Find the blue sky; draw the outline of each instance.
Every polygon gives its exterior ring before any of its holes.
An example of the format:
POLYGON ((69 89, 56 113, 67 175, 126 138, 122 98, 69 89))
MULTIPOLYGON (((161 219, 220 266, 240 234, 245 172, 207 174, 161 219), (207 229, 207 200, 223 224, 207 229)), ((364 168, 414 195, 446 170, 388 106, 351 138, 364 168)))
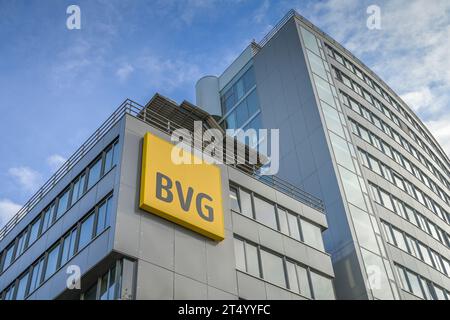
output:
POLYGON ((206 74, 219 74, 253 39, 260 40, 290 8, 294 8, 345 46, 376 72, 417 111, 448 152, 450 147, 450 2, 446 0, 433 0, 433 7, 426 0, 369 1, 351 0, 298 1, 238 0, 169 0, 161 1, 128 0, 80 1, 48 0, 0 0, 0 109, 1 113, 0 140, 0 226, 4 223, 77 148, 124 99, 130 98, 144 105, 157 91, 179 102, 185 99, 194 102, 194 86, 197 79, 206 74), (66 7, 75 3, 81 8, 81 30, 67 30, 66 25, 66 7), (381 30, 370 30, 366 27, 367 7, 375 2, 381 8, 381 30))

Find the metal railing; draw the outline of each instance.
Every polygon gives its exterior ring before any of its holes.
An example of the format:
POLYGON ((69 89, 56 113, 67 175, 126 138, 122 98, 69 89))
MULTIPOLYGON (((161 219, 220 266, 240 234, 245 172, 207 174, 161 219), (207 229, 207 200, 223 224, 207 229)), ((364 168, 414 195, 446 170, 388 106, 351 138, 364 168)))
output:
MULTIPOLYGON (((31 211, 34 207, 75 165, 80 159, 84 157, 101 138, 126 114, 130 115, 145 122, 158 129, 169 134, 178 129, 184 129, 181 125, 165 117, 160 114, 127 98, 107 119, 75 152, 44 184, 9 221, 7 224, 0 229, 0 241, 18 224, 27 213, 31 211)), ((320 211, 324 211, 323 201, 313 196, 289 183, 275 176, 260 176, 255 173, 251 174, 248 173, 252 167, 246 164, 242 165, 245 160, 234 154, 232 157, 224 152, 226 163, 234 163, 229 165, 278 190, 320 211), (247 170, 243 170, 242 166, 246 166, 247 170)))
POLYGON ((0 240, 2 240, 22 219, 27 213, 31 211, 34 207, 74 166, 78 161, 86 155, 89 151, 122 117, 126 113, 136 112, 144 107, 127 98, 108 118, 75 152, 43 185, 25 204, 0 230, 0 240))

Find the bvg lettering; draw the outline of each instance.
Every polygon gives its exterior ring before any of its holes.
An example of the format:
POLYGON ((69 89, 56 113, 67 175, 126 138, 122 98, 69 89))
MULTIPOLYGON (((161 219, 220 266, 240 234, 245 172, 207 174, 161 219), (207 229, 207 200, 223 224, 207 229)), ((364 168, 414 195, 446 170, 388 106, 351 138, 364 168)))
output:
MULTIPOLYGON (((194 196, 194 190, 192 187, 188 187, 186 194, 184 194, 183 188, 180 182, 176 180, 175 183, 175 191, 172 190, 173 186, 173 183, 171 178, 157 171, 156 176, 156 197, 160 200, 165 202, 170 203, 174 201, 174 191, 177 194, 180 206, 184 212, 189 212, 194 196)), ((210 204, 213 200, 212 197, 204 193, 199 192, 195 197, 195 202, 196 210, 199 216, 206 221, 211 222, 214 220, 214 211, 212 207, 203 203, 207 200, 210 204)))

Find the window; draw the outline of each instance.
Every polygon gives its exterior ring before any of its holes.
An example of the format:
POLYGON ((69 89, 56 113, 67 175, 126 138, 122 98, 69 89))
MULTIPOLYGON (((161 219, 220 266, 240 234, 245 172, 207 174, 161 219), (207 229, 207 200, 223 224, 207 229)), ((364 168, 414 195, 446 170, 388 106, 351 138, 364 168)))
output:
POLYGON ((104 173, 106 173, 111 169, 114 164, 113 160, 114 146, 114 145, 112 146, 108 150, 107 149, 105 153, 104 168, 104 173))
POLYGON ((29 277, 29 273, 27 271, 19 280, 17 288, 17 291, 15 299, 18 300, 24 300, 24 299, 26 296, 26 291, 29 277))
POLYGON ((419 279, 417 275, 405 269, 406 275, 408 279, 409 283, 411 287, 411 293, 421 298, 425 298, 424 297, 419 279))
POLYGON ((78 246, 78 250, 80 250, 83 248, 91 241, 93 234, 94 214, 92 213, 81 223, 79 241, 78 246))
POLYGON ((248 217, 253 218, 252 202, 251 195, 251 194, 241 189, 239 195, 240 195, 241 213, 248 217))
POLYGON ((419 247, 422 258, 422 260, 426 263, 431 266, 433 266, 433 265, 428 248, 424 246, 421 242, 418 242, 418 247, 419 247))
POLYGON ((233 187, 230 187, 230 191, 229 195, 230 201, 230 209, 236 212, 241 212, 241 210, 239 205, 238 194, 237 189, 233 187))
POLYGON ((45 274, 45 278, 44 279, 46 280, 54 274, 58 267, 58 258, 60 249, 60 245, 58 244, 50 250, 48 254, 47 259, 45 274))
POLYGON ((67 235, 66 236, 63 241, 62 254, 61 261, 61 265, 63 265, 73 256, 75 249, 75 245, 77 233, 77 229, 75 228, 67 235))
POLYGON ((14 259, 14 255, 15 243, 14 243, 8 248, 7 248, 4 254, 3 263, 3 267, 2 269, 3 271, 7 269, 14 259))
POLYGON ((311 290, 309 282, 308 271, 304 268, 298 265, 296 267, 300 288, 300 294, 309 298, 312 298, 311 290))
POLYGON ((110 198, 98 207, 98 217, 97 222, 96 235, 98 235, 99 234, 109 226, 110 212, 110 210, 112 198, 110 198))
POLYGON ((288 213, 287 218, 288 218, 289 234, 291 237, 295 239, 300 241, 301 240, 299 226, 298 218, 296 215, 288 213))
POLYGON ((56 212, 56 219, 57 219, 67 210, 69 197, 70 191, 70 189, 66 189, 60 196, 58 202, 58 206, 56 212))
POLYGON ((322 237, 321 230, 319 227, 303 219, 301 219, 301 228, 304 242, 310 245, 315 248, 323 251, 324 250, 322 237))
POLYGON ((40 227, 41 221, 40 217, 38 218, 32 222, 30 229, 30 232, 28 242, 28 247, 32 245, 37 238, 39 233, 39 229, 40 227))
POLYGON ((444 290, 439 287, 435 285, 434 284, 434 289, 436 296, 436 300, 447 300, 444 290))
POLYGON ((395 244, 391 231, 391 226, 384 222, 382 223, 386 238, 388 243, 395 244))
POLYGON ((43 214, 42 229, 42 230, 40 234, 44 233, 50 226, 53 222, 54 210, 55 206, 53 202, 44 212, 43 214))
POLYGON ((371 184, 369 185, 371 192, 371 193, 375 202, 382 204, 379 194, 378 188, 371 184))
POLYGON ((332 283, 331 279, 325 277, 318 274, 314 272, 310 272, 311 278, 312 288, 313 286, 314 298, 317 300, 331 300, 335 299, 333 286, 332 283))
POLYGON ((235 238, 234 241, 235 254, 236 264, 236 269, 246 272, 255 276, 260 277, 259 263, 258 252, 258 248, 255 246, 245 241, 235 238))
POLYGON ((330 133, 330 137, 331 143, 333 147, 334 154, 336 158, 337 163, 338 163, 352 171, 354 170, 354 167, 350 152, 349 153, 349 148, 346 141, 340 137, 333 133, 330 133))
POLYGON ((379 189, 380 194, 383 204, 383 206, 392 211, 394 211, 394 210, 391 199, 389 194, 384 191, 380 189, 380 191, 379 189))
POLYGON ((101 157, 97 159, 94 164, 90 166, 89 170, 88 179, 88 184, 87 189, 89 189, 99 180, 101 172, 101 163, 102 165, 101 157))
POLYGON ((339 166, 339 171, 343 184, 346 197, 349 202, 363 209, 366 209, 365 201, 359 184, 357 175, 348 170, 344 169, 344 168, 339 166))
POLYGON ((22 254, 25 249, 25 244, 27 235, 27 231, 24 231, 19 237, 17 244, 16 254, 16 258, 22 254))
POLYGON ((380 166, 378 160, 377 160, 373 157, 369 155, 369 160, 371 167, 372 171, 373 171, 379 175, 381 176, 382 175, 380 166))
POLYGON ((13 297, 15 286, 14 284, 12 285, 7 289, 5 293, 4 300, 13 300, 14 297, 13 297))
POLYGON ((72 205, 83 195, 84 191, 85 180, 85 176, 83 173, 75 182, 73 188, 71 205, 72 203, 72 205))
POLYGON ((261 250, 261 259, 264 279, 268 281, 283 287, 286 287, 286 283, 284 271, 283 260, 282 258, 278 256, 268 252, 264 250, 261 250))
POLYGON ((280 227, 280 231, 285 234, 290 236, 289 229, 287 215, 287 211, 278 207, 277 209, 278 215, 278 219, 280 227))
POLYGON ((286 267, 289 285, 289 289, 292 291, 299 293, 300 291, 298 278, 297 276, 296 265, 288 261, 286 261, 286 267))
MULTIPOLYGON (((370 218, 368 214, 362 210, 354 206, 350 205, 349 207, 354 227, 359 243, 362 247, 366 248, 375 252, 378 252, 379 250, 377 242, 370 218)), ((303 222, 302 224, 302 231, 303 229, 303 222)))
POLYGON ((238 270, 245 271, 247 270, 246 267, 245 255, 244 242, 240 240, 235 238, 234 241, 235 256, 236 262, 236 267, 238 270))
POLYGON ((31 278, 29 291, 30 293, 34 291, 40 284, 42 278, 42 274, 44 262, 44 258, 41 258, 32 268, 31 278))
POLYGON ((254 197, 255 211, 255 215, 257 220, 266 225, 274 229, 278 229, 277 224, 274 205, 268 202, 257 197, 254 197))
POLYGON ((392 227, 393 234, 396 242, 396 246, 402 250, 406 252, 408 252, 407 246, 405 240, 403 233, 398 230, 399 229, 393 228, 392 227))

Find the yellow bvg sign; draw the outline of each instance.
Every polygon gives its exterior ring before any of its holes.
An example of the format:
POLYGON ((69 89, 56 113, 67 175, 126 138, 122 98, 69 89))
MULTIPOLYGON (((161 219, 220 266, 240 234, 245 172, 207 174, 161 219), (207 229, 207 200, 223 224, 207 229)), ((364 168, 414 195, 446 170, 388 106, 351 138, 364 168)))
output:
POLYGON ((171 156, 174 145, 148 132, 144 137, 143 147, 141 181, 140 208, 169 220, 215 240, 220 241, 224 239, 224 222, 222 202, 222 189, 220 168, 215 165, 203 163, 199 164, 176 164, 172 161, 171 156))

